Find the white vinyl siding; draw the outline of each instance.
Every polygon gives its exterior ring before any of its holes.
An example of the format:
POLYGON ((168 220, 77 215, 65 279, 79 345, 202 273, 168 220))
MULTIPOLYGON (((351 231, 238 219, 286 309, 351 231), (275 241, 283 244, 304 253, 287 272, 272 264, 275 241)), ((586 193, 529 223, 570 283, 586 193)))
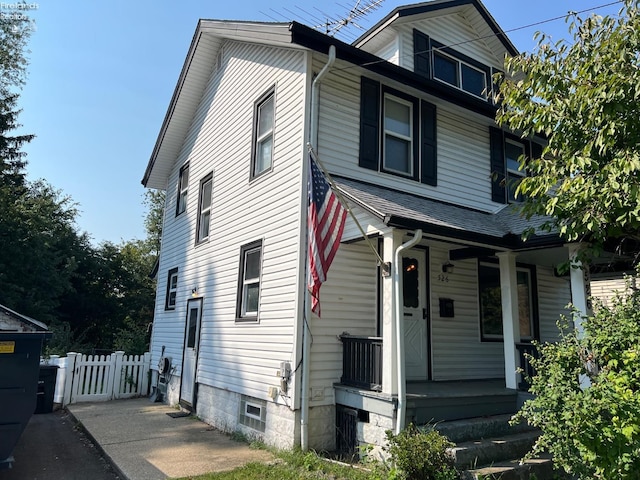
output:
MULTIPOLYGON (((407 52, 413 52, 413 32, 414 28, 428 35, 434 40, 446 46, 450 46, 458 52, 474 59, 483 64, 502 70, 504 66, 501 58, 495 56, 467 20, 461 15, 454 14, 452 15, 442 15, 435 18, 404 24, 398 26, 401 49, 407 52)), ((414 57, 410 54, 401 56, 401 65, 410 70, 414 70, 414 57)))
MULTIPOLYGON (((458 107, 404 88, 405 92, 428 101, 436 105, 437 117, 437 187, 427 186, 413 180, 396 175, 368 170, 358 166, 359 146, 359 122, 353 119, 360 119, 360 76, 351 70, 337 70, 331 72, 323 81, 320 99, 320 116, 319 153, 324 164, 332 174, 340 175, 398 190, 485 211, 495 211, 495 205, 491 200, 491 183, 487 173, 490 169, 489 124, 492 120, 465 111, 458 107)), ((318 62, 315 68, 322 68, 318 62)), ((390 84, 391 88, 399 86, 390 84)))
POLYGON ((327 280, 323 285, 320 292, 322 318, 313 317, 312 322, 313 345, 311 353, 311 363, 310 388, 316 392, 316 397, 311 399, 312 405, 331 404, 333 400, 333 383, 339 382, 342 371, 342 345, 338 336, 345 332, 360 336, 375 336, 377 323, 376 317, 377 303, 377 265, 375 256, 363 241, 352 244, 342 244, 339 249, 329 271, 327 280), (318 392, 323 392, 321 399, 318 392))
POLYGON ((540 340, 544 342, 553 342, 559 339, 559 331, 557 327, 557 322, 561 315, 570 315, 570 311, 565 307, 570 303, 571 298, 569 277, 554 277, 553 268, 538 266, 536 272, 538 284, 538 297, 540 340))
POLYGON ((503 344, 499 342, 481 342, 480 337, 478 290, 477 277, 477 259, 471 259, 455 261, 453 273, 443 274, 442 265, 448 261, 448 247, 438 244, 430 247, 431 291, 431 319, 433 380, 465 380, 487 378, 504 378, 503 344), (454 318, 449 318, 439 316, 439 298, 448 298, 454 301, 454 318))
MULTIPOLYGON (((153 363, 159 358, 161 345, 166 345, 166 355, 171 356, 180 373, 186 302, 194 287, 203 298, 203 311, 197 382, 267 400, 268 387, 279 384, 275 375, 282 361, 293 362, 295 354, 295 321, 298 307, 297 292, 302 196, 301 174, 303 170, 306 78, 307 69, 305 54, 300 51, 232 42, 224 44, 221 67, 212 74, 176 163, 180 165, 189 160, 191 178, 201 178, 214 170, 210 240, 194 249, 197 208, 195 195, 189 196, 186 215, 166 217, 159 271, 178 266, 180 270, 176 311, 164 313, 165 279, 161 279, 162 307, 160 312, 157 301, 153 338, 153 363), (260 293, 260 323, 236 324, 240 247, 261 238, 263 242, 260 293), (274 136, 274 158, 271 173, 250 181, 252 128, 254 115, 254 102, 275 85, 276 118, 274 136)), ((175 166, 169 181, 168 204, 175 205, 179 170, 175 166)))

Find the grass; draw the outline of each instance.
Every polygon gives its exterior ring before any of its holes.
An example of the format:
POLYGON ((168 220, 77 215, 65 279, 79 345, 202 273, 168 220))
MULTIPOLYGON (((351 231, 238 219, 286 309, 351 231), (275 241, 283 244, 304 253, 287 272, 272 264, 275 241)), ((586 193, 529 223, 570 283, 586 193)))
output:
POLYGON ((267 463, 254 462, 231 471, 211 473, 193 477, 186 477, 180 480, 300 480, 306 479, 325 480, 366 480, 387 478, 372 471, 341 463, 328 461, 314 452, 304 452, 297 451, 274 451, 277 460, 267 463))

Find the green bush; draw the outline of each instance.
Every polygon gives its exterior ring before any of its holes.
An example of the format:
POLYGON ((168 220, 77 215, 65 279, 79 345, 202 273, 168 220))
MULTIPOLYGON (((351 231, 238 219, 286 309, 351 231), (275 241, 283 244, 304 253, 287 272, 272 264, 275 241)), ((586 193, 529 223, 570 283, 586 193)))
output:
POLYGON ((391 431, 387 431, 388 450, 392 462, 399 472, 400 476, 395 478, 403 478, 409 480, 454 480, 460 478, 453 464, 453 458, 447 453, 447 449, 455 445, 431 427, 421 430, 412 423, 405 429, 395 436, 391 431))
POLYGON ((557 465, 582 479, 619 480, 640 479, 640 292, 634 290, 628 296, 617 296, 610 307, 596 304, 595 315, 584 319, 582 335, 574 329, 571 322, 565 318, 559 324, 563 332, 559 343, 538 345, 539 359, 530 359, 537 372, 532 381, 531 392, 537 397, 527 402, 514 418, 514 423, 525 419, 530 424, 541 429, 542 434, 534 448, 534 453, 546 451, 552 454, 557 465))

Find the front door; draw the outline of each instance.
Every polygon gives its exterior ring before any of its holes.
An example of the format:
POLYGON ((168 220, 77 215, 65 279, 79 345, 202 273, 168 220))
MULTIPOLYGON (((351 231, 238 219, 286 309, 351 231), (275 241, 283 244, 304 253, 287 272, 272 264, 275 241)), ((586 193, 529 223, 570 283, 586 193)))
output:
POLYGON ((195 408, 195 389, 200 329, 202 309, 202 298, 188 300, 183 355, 183 360, 180 393, 180 404, 192 410, 195 408))
POLYGON ((428 287, 427 281, 428 277, 427 264, 427 251, 423 249, 412 249, 405 252, 402 259, 403 283, 404 327, 405 367, 406 379, 414 381, 428 381, 429 364, 428 319, 427 291, 428 287))

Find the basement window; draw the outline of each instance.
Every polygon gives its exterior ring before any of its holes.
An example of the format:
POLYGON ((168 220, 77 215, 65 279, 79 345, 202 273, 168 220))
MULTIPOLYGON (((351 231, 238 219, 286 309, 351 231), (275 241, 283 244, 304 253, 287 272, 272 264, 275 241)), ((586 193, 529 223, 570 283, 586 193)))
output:
POLYGON ((239 423, 253 429, 261 432, 265 432, 266 422, 266 401, 242 395, 240 405, 239 423))

